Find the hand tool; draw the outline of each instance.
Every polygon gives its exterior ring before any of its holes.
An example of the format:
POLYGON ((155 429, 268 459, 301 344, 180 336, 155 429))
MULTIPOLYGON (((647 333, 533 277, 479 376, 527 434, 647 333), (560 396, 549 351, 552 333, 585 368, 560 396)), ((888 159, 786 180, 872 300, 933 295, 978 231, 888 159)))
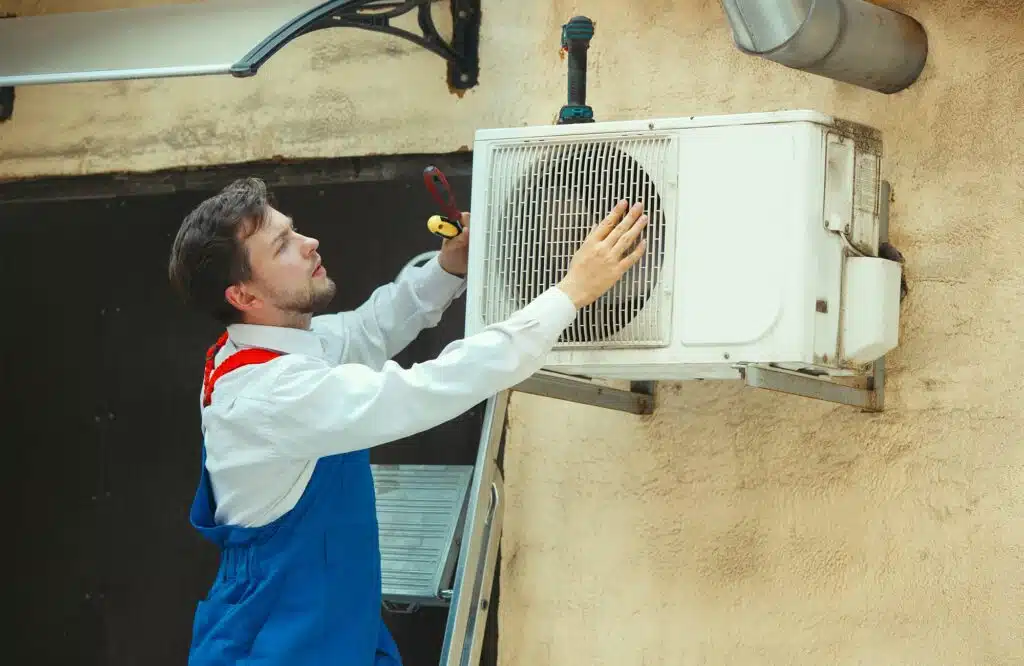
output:
POLYGON ((458 207, 452 190, 443 172, 435 166, 429 165, 424 169, 423 176, 427 189, 439 205, 443 214, 435 214, 428 219, 427 226, 432 233, 444 239, 452 239, 461 234, 463 230, 461 219, 462 214, 458 207))
POLYGON ((594 23, 586 16, 574 16, 562 28, 561 48, 568 53, 568 95, 567 104, 560 109, 557 124, 573 124, 594 122, 593 109, 586 104, 587 82, 587 52, 595 30, 594 23))

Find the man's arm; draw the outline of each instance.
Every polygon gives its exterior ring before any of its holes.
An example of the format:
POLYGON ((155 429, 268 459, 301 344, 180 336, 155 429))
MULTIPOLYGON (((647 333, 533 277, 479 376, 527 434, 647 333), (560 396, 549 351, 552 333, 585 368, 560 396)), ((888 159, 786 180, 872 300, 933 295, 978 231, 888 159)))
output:
POLYGON ((287 355, 263 364, 235 370, 220 381, 237 383, 237 397, 221 406, 213 405, 204 414, 204 424, 226 430, 245 430, 247 448, 236 453, 245 462, 269 457, 306 459, 372 447, 428 430, 455 417, 494 394, 518 384, 539 370, 562 331, 573 321, 579 308, 586 307, 610 289, 644 252, 647 244, 642 239, 629 251, 648 221, 639 203, 628 210, 623 200, 588 236, 573 257, 565 278, 506 320, 447 346, 436 359, 404 369, 390 360, 379 370, 355 363, 332 366, 322 360, 300 355, 287 355))
POLYGON ((444 312, 465 289, 465 279, 444 271, 436 256, 423 266, 411 268, 397 280, 376 289, 365 303, 355 310, 314 317, 313 327, 317 332, 340 339, 345 346, 345 355, 348 360, 364 363, 374 368, 380 368, 416 338, 422 330, 436 326, 444 312))
MULTIPOLYGON (((260 445, 273 447, 267 454, 279 458, 307 459, 377 446, 435 427, 453 418, 500 391, 520 383, 541 368, 545 356, 578 312, 572 298, 555 286, 508 319, 447 346, 437 358, 405 369, 388 360, 380 371, 354 362, 332 367, 316 359, 297 355, 281 357, 242 378, 243 371, 235 371, 245 388, 223 413, 210 413, 209 418, 228 421, 223 426, 252 428, 260 445)), ((229 374, 221 381, 234 381, 229 374)))

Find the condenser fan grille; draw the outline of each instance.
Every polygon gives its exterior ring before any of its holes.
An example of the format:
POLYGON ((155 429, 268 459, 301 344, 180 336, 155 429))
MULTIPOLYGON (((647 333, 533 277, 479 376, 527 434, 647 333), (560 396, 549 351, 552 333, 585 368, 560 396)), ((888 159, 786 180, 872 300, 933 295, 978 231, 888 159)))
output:
POLYGON ((666 175, 672 167, 670 137, 643 137, 602 140, 571 140, 495 147, 491 157, 487 247, 483 310, 486 325, 503 320, 564 278, 573 256, 589 232, 620 200, 642 201, 651 220, 644 234, 647 240, 646 254, 612 289, 593 304, 581 310, 574 322, 563 333, 555 349, 602 346, 607 348, 656 346, 668 344, 668 295, 658 296, 659 278, 666 249, 666 218, 658 186, 667 182, 666 175))

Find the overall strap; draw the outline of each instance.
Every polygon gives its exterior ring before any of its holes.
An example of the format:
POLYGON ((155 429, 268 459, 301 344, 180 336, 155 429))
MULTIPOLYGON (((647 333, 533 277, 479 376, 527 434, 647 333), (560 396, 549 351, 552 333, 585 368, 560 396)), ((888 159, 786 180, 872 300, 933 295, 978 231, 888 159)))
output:
POLYGON ((228 340, 228 335, 225 331, 218 339, 215 344, 211 346, 207 352, 204 376, 203 406, 209 406, 212 401, 212 395, 216 381, 224 375, 236 369, 247 365, 263 363, 283 355, 279 352, 258 348, 248 348, 240 350, 230 356, 214 369, 214 360, 216 355, 228 340))

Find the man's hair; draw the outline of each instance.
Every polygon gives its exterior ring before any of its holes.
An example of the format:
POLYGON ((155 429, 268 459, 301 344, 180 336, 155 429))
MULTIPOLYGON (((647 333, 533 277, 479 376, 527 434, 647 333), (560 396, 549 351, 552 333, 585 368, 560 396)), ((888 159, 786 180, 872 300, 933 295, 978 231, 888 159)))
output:
POLYGON ((171 249, 168 271, 171 283, 187 304, 201 312, 211 315, 225 326, 239 321, 242 314, 225 299, 225 290, 231 285, 251 279, 251 268, 244 240, 263 226, 268 218, 268 208, 274 204, 264 182, 256 178, 247 178, 234 181, 217 194, 203 201, 184 218, 171 249))

